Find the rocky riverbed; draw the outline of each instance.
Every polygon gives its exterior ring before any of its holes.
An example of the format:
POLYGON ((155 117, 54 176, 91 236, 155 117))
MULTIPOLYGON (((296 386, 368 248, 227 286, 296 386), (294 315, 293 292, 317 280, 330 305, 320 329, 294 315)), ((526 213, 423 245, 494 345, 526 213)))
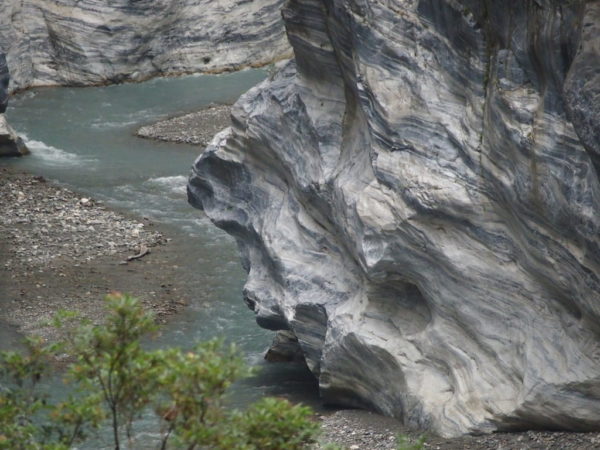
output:
POLYGON ((171 118, 152 124, 141 127, 135 134, 139 137, 153 139, 169 142, 184 143, 204 146, 208 144, 214 135, 230 124, 230 117, 231 105, 213 105, 205 109, 187 114, 171 118))
POLYGON ((322 424, 321 448, 326 448, 326 444, 334 444, 349 450, 393 450, 398 448, 398 443, 402 441, 405 449, 416 449, 420 447, 416 446, 421 439, 423 449, 440 450, 585 450, 600 449, 600 433, 577 433, 532 431, 516 433, 497 433, 479 436, 465 436, 458 438, 446 439, 409 430, 396 420, 366 411, 358 410, 342 410, 329 415, 324 415, 320 417, 322 424))
POLYGON ((132 218, 108 208, 100 202, 50 182, 41 177, 4 168, 0 170, 0 282, 0 326, 12 323, 22 334, 39 334, 50 339, 53 331, 43 325, 59 309, 73 310, 88 318, 100 321, 104 310, 103 298, 109 292, 116 290, 130 293, 140 298, 145 306, 156 313, 158 322, 164 322, 167 316, 175 312, 189 300, 178 282, 177 265, 177 251, 162 231, 148 219, 132 218))

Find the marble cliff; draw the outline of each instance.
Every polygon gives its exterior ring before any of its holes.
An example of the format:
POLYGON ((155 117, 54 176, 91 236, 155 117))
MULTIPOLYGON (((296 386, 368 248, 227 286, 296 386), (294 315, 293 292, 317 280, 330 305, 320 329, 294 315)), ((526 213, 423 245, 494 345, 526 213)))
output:
POLYGON ((188 187, 190 201, 237 240, 248 276, 243 295, 261 327, 293 332, 327 402, 369 408, 445 435, 536 428, 583 430, 600 428, 600 2, 540 0, 288 0, 282 12, 295 57, 277 76, 246 93, 233 109, 233 126, 217 135, 195 163, 188 187))
POLYGON ((10 77, 5 55, 0 52, 0 157, 7 156, 22 156, 29 153, 28 149, 21 138, 17 136, 15 132, 6 120, 4 114, 7 108, 9 96, 8 90, 9 88, 10 77))
POLYGON ((151 76, 192 72, 212 72, 264 64, 290 54, 280 14, 281 0, 1 0, 0 5, 0 50, 6 53, 13 80, 11 88, 15 90, 42 85, 83 85, 142 80, 151 76))

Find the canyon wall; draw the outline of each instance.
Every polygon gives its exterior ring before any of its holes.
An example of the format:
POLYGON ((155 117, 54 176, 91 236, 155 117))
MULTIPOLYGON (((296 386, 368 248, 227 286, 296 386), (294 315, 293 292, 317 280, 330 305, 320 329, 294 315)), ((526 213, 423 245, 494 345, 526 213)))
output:
POLYGON ((284 0, 1 0, 0 5, 0 51, 6 53, 12 76, 12 90, 45 85, 83 85, 137 81, 153 76, 194 72, 214 72, 264 64, 289 55, 290 50, 285 35, 280 12, 284 0))
POLYGON ((204 210, 214 223, 236 238, 248 277, 243 296, 262 327, 293 332, 325 399, 330 403, 369 408, 446 436, 532 428, 580 430, 600 429, 600 50, 600 2, 537 0, 289 0, 282 11, 295 57, 278 75, 245 94, 233 109, 233 126, 218 135, 195 163, 188 187, 190 203, 204 210))

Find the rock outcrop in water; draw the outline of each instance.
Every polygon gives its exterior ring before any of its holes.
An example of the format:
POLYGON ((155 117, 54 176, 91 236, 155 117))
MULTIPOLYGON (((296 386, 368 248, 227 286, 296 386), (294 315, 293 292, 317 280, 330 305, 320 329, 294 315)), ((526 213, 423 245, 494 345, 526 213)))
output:
POLYGON ((5 55, 0 53, 0 157, 5 156, 20 156, 30 153, 23 141, 8 124, 4 115, 7 108, 9 95, 8 92, 10 77, 5 55))
POLYGON ((197 160, 188 186, 191 201, 237 240, 248 277, 243 295, 263 328, 293 331, 327 401, 377 410, 447 436, 503 430, 538 428, 584 430, 600 428, 600 61, 600 1, 500 0, 290 0, 282 11, 296 58, 277 77, 248 92, 234 107, 232 127, 218 135, 197 160))
POLYGON ((247 66, 266 64, 290 53, 279 10, 284 0, 110 0, 1 0, 0 5, 0 50, 7 54, 13 77, 13 89, 44 85, 83 85, 142 80, 151 76, 192 72, 205 72, 231 70, 247 66))

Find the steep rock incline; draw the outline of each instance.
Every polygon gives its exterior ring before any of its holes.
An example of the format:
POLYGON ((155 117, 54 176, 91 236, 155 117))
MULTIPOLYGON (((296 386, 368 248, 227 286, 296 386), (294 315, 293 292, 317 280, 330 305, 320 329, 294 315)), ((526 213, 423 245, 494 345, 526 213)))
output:
POLYGON ((144 79, 155 75, 232 70, 246 66, 265 64, 290 53, 279 11, 284 0, 72 0, 1 0, 0 5, 0 49, 7 54, 15 90, 31 86, 63 84, 68 85, 86 85, 144 79))
POLYGON ((21 156, 29 153, 28 149, 21 138, 20 139, 7 122, 4 114, 7 108, 9 95, 8 91, 9 87, 10 77, 5 55, 0 52, 0 157, 7 156, 21 156))
POLYGON ((296 58, 277 77, 248 92, 233 109, 233 127, 218 135, 196 162, 189 183, 190 201, 237 239, 248 276, 244 294, 261 327, 293 331, 326 401, 374 409, 447 436, 502 430, 537 428, 585 430, 600 428, 600 193, 599 172, 600 2, 566 2, 550 0, 288 0, 283 15, 296 58))

